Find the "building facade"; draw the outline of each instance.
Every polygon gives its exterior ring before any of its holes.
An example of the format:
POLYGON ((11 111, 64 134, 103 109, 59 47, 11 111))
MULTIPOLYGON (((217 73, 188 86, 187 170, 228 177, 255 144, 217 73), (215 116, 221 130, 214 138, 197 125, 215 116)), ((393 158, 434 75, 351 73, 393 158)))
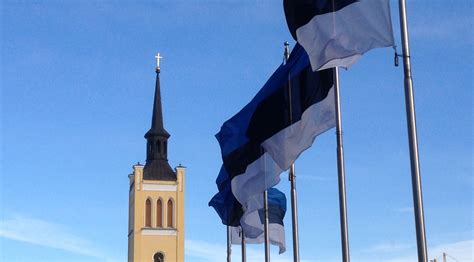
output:
POLYGON ((130 182, 129 193, 129 216, 128 239, 128 262, 179 262, 184 261, 184 196, 185 168, 180 165, 173 170, 170 166, 167 158, 169 133, 164 128, 161 100, 159 54, 157 58, 155 93, 151 129, 144 135, 147 141, 146 152, 146 165, 137 164, 133 166, 133 173, 129 175, 130 182))

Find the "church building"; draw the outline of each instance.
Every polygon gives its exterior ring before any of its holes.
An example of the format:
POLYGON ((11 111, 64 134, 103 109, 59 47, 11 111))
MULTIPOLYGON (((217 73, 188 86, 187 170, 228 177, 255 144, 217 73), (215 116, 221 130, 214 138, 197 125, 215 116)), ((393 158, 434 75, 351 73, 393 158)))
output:
POLYGON ((129 175, 130 182, 129 187, 129 215, 128 238, 128 262, 179 262, 184 261, 184 194, 185 168, 180 165, 173 170, 168 162, 167 158, 169 133, 164 129, 160 88, 160 67, 159 62, 162 57, 158 54, 157 59, 155 91, 151 127, 145 135, 146 143, 146 162, 144 166, 139 163, 133 166, 133 173, 129 175))

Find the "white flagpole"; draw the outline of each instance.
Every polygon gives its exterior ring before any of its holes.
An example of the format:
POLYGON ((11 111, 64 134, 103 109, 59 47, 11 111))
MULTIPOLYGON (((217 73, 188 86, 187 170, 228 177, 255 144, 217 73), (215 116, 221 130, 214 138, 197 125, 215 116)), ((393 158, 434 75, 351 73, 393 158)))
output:
POLYGON ((241 229, 241 250, 242 262, 246 262, 246 247, 245 236, 242 226, 241 229))
POLYGON ((269 262, 270 260, 270 249, 269 230, 269 223, 268 204, 268 192, 269 191, 265 190, 263 195, 264 201, 264 226, 265 249, 265 262, 269 262))
MULTIPOLYGON (((293 262, 300 262, 299 253, 299 244, 298 229, 297 200, 296 181, 295 168, 295 164, 293 163, 290 168, 289 173, 290 188, 291 200, 292 222, 292 227, 293 249, 293 262)), ((290 124, 294 123, 293 122, 292 117, 292 108, 291 85, 291 80, 289 75, 288 78, 288 83, 289 105, 289 114, 290 124)), ((290 53, 289 46, 289 42, 284 43, 285 48, 284 55, 284 64, 288 61, 290 53)))
POLYGON ((347 210, 346 196, 345 175, 345 170, 344 161, 342 124, 340 101, 339 87, 339 71, 338 67, 335 67, 333 73, 334 71, 334 86, 336 118, 337 151, 338 179, 339 196, 340 216, 341 235, 342 257, 342 262, 350 262, 349 243, 348 231, 347 210))
POLYGON ((230 226, 227 226, 227 262, 231 262, 231 233, 230 226))
POLYGON ((418 149, 417 134, 415 109, 414 100, 413 82, 412 80, 409 43, 406 7, 406 0, 399 0, 399 10, 403 53, 404 75, 405 99, 406 107, 407 121, 410 156, 412 183, 414 210, 417 240, 418 260, 420 262, 428 262, 424 216, 422 191, 420 169, 418 149))

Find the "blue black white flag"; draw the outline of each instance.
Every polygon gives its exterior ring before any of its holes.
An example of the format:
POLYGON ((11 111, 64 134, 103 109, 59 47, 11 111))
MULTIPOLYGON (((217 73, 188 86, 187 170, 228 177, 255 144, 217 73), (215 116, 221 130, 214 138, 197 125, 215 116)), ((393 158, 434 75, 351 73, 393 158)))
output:
MULTIPOLYGON (((285 236, 284 224, 283 222, 286 211, 286 198, 284 193, 274 188, 270 188, 268 191, 268 203, 269 225, 269 236, 271 244, 279 246, 279 252, 280 254, 286 251, 285 236)), ((260 209, 253 212, 247 217, 245 216, 241 219, 247 223, 239 227, 231 227, 231 238, 232 244, 241 244, 242 240, 242 232, 244 230, 246 243, 251 244, 264 243, 264 209, 260 209)))
POLYGON ((312 70, 321 70, 338 66, 347 68, 357 61, 364 53, 374 48, 394 46, 394 41, 388 0, 284 0, 284 6, 287 23, 293 38, 304 47, 310 58, 312 70))
POLYGON ((280 66, 253 99, 240 112, 224 123, 216 137, 219 142, 225 169, 231 181, 232 191, 235 197, 243 206, 244 212, 251 212, 259 209, 261 202, 258 200, 265 190, 277 184, 281 173, 289 167, 305 149, 309 148, 316 136, 335 126, 335 114, 333 84, 333 69, 312 72, 308 56, 303 48, 297 44, 294 48, 286 64, 280 66), (289 79, 291 84, 291 96, 288 91, 288 85, 289 79), (290 120, 290 102, 289 97, 291 97, 292 115, 290 120))

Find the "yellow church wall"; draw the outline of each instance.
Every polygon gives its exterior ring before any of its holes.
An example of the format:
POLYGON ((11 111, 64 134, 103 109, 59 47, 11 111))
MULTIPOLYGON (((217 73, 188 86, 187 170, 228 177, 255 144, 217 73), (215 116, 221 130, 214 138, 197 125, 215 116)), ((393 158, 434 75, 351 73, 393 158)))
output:
POLYGON ((133 184, 130 194, 130 227, 132 228, 129 232, 129 261, 142 262, 153 261, 153 255, 158 252, 163 252, 166 262, 176 261, 179 262, 184 261, 184 187, 185 167, 176 167, 177 181, 161 181, 143 180, 143 165, 135 165, 133 174, 130 177, 130 183, 133 184), (145 227, 145 205, 147 199, 151 199, 151 227, 145 227), (157 227, 157 203, 158 199, 162 199, 163 214, 162 218, 163 227, 157 227), (168 229, 167 225, 168 211, 167 204, 170 198, 173 203, 173 227, 168 229))

